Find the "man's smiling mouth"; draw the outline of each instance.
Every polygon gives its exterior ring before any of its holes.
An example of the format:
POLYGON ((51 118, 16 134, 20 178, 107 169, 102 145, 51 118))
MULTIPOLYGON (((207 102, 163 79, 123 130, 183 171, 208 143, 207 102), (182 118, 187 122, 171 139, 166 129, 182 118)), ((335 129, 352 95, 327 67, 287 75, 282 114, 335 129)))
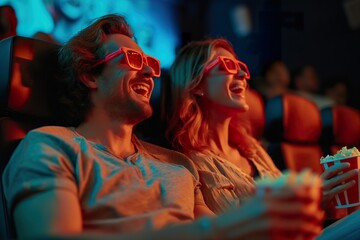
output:
POLYGON ((142 83, 136 83, 131 86, 132 90, 137 94, 141 95, 147 98, 151 97, 150 96, 150 86, 146 84, 142 83))
POLYGON ((130 87, 135 94, 139 95, 148 100, 150 99, 151 94, 153 87, 153 83, 151 79, 143 78, 139 79, 134 79, 134 80, 130 82, 130 87))

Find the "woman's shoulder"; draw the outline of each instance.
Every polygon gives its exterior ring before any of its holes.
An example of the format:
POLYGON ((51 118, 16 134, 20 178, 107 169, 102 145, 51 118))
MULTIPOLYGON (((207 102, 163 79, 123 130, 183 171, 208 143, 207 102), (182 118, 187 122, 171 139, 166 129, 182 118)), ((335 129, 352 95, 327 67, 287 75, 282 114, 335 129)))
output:
POLYGON ((210 170, 214 168, 214 159, 211 153, 212 152, 204 152, 196 151, 192 151, 188 153, 187 156, 191 159, 198 170, 210 170))
POLYGON ((188 153, 185 155, 189 156, 189 158, 193 160, 193 161, 198 160, 202 162, 203 161, 208 161, 209 159, 209 154, 203 153, 205 152, 196 151, 192 151, 188 153))
POLYGON ((251 146, 251 148, 246 149, 242 148, 241 150, 244 155, 246 155, 247 158, 252 160, 257 167, 261 174, 262 175, 268 175, 277 176, 281 175, 281 173, 274 163, 273 161, 261 144, 255 140, 254 140, 251 146))
POLYGON ((138 140, 138 141, 144 148, 148 153, 153 154, 159 155, 166 156, 171 159, 173 159, 176 161, 181 161, 185 160, 186 161, 188 160, 187 156, 175 150, 170 149, 166 148, 147 142, 138 140))

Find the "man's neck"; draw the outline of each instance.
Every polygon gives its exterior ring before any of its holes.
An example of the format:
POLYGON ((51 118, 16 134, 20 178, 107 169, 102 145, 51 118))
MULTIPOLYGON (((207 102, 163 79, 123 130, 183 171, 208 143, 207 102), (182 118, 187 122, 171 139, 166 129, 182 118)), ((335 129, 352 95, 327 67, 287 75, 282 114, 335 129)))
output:
POLYGON ((87 139, 96 143, 102 144, 106 147, 115 155, 121 158, 125 158, 132 154, 136 151, 135 147, 131 140, 132 140, 132 134, 134 125, 130 124, 126 124, 121 121, 116 121, 112 120, 105 115, 94 114, 94 115, 90 117, 84 122, 77 127, 76 131, 87 139))

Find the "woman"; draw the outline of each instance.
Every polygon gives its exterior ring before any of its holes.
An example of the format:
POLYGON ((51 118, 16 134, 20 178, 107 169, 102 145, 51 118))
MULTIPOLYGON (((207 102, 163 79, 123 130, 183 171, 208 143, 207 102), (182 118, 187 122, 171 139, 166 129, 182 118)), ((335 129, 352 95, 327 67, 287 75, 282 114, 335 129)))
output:
MULTIPOLYGON (((220 213, 231 206, 240 204, 240 199, 249 195, 254 191, 255 185, 254 179, 258 177, 263 178, 267 176, 276 177, 281 174, 265 151, 250 135, 245 120, 242 129, 232 127, 232 121, 241 119, 239 114, 248 110, 245 94, 250 76, 247 65, 238 60, 230 43, 224 39, 212 39, 203 41, 193 42, 184 47, 179 53, 170 70, 171 84, 170 82, 171 100, 166 112, 169 113, 167 134, 173 146, 190 157, 196 165, 201 179, 203 195, 206 203, 213 212, 220 213)), ((343 164, 327 170, 322 176, 323 180, 323 191, 322 206, 327 206, 335 194, 354 185, 354 182, 338 185, 345 179, 355 175, 358 171, 352 171, 339 176, 336 174, 350 166, 343 164)))

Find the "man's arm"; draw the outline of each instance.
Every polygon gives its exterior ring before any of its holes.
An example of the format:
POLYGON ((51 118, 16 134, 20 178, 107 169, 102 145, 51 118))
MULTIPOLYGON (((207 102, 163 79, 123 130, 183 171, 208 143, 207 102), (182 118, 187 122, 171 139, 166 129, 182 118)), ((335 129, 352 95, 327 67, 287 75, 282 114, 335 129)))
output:
POLYGON ((182 240, 183 239, 201 240, 218 239, 312 239, 320 233, 321 229, 321 220, 324 214, 319 209, 310 206, 313 202, 307 192, 300 193, 285 190, 269 196, 259 196, 253 197, 244 202, 240 208, 236 208, 217 217, 203 217, 191 223, 175 224, 156 231, 144 231, 131 234, 122 233, 116 234, 104 234, 84 233, 76 235, 65 235, 54 236, 50 239, 62 239, 66 240, 70 239, 83 240, 97 239, 116 240, 136 240, 145 239, 149 240, 166 239, 182 240))
POLYGON ((77 234, 82 232, 82 220, 79 202, 76 195, 68 190, 56 189, 57 190, 52 190, 35 194, 27 198, 22 199, 15 205, 13 214, 16 228, 17 235, 19 239, 37 238, 42 236, 57 235, 70 235, 77 234))
MULTIPOLYGON (((65 239, 118 239, 127 240, 150 239, 157 239, 161 238, 168 239, 173 238, 176 232, 176 239, 183 239, 187 238, 196 239, 208 239, 213 236, 212 221, 208 218, 203 218, 192 224, 179 224, 178 226, 168 227, 159 231, 148 231, 131 234, 125 234, 108 235, 89 233, 83 232, 82 225, 82 221, 80 208, 77 197, 71 192, 66 190, 58 189, 35 194, 22 200, 15 206, 14 213, 14 217, 18 239, 35 239, 42 238, 65 239)), ((214 214, 206 205, 198 204, 194 207, 194 212, 197 217, 204 216, 214 216, 214 214)))
POLYGON ((210 210, 205 204, 196 204, 194 208, 194 212, 195 218, 196 219, 206 216, 213 217, 211 216, 215 216, 215 213, 210 210))

